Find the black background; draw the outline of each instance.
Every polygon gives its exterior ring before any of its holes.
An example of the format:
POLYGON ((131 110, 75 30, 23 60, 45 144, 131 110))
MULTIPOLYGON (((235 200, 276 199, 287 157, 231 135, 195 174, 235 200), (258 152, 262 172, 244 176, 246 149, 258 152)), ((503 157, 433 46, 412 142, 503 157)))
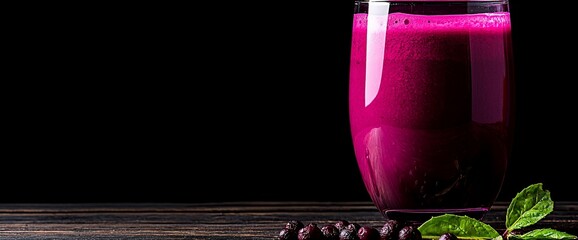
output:
MULTIPOLYGON (((349 47, 353 1, 288 1, 238 2, 200 2, 190 5, 151 4, 101 5, 22 6, 11 23, 18 24, 5 38, 13 41, 5 47, 12 53, 5 64, 3 114, 3 150, 0 171, 1 202, 181 202, 293 200, 300 201, 369 201, 357 169, 350 140, 347 110, 349 47)), ((545 11, 548 7, 514 0, 511 5, 517 87, 517 122, 515 148, 499 200, 510 200, 522 187, 541 181, 556 201, 577 200, 575 172, 576 100, 571 86, 575 51, 574 41, 563 32, 573 24, 563 17, 570 11, 556 6, 556 11, 545 11), (568 61, 558 56, 570 56, 568 61)))

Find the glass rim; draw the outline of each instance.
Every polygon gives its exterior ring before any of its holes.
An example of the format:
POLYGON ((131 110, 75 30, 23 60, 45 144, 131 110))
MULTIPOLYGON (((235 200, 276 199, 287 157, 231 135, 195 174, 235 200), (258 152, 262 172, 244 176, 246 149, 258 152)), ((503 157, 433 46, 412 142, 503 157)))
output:
POLYGON ((468 2, 493 2, 508 3, 509 0, 361 0, 361 2, 433 2, 431 3, 438 2, 453 2, 457 3, 468 2))

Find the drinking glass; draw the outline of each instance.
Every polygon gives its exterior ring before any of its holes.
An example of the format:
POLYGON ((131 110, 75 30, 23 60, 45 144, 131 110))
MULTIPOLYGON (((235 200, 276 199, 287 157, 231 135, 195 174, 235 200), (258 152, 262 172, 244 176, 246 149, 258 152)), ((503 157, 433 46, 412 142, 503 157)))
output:
POLYGON ((508 1, 480 0, 409 0, 367 0, 355 2, 351 48, 349 88, 349 114, 351 134, 356 160, 367 191, 378 210, 388 219, 422 222, 433 216, 445 213, 459 214, 481 219, 490 208, 500 192, 511 150, 514 111, 513 100, 513 62, 509 5, 508 1))

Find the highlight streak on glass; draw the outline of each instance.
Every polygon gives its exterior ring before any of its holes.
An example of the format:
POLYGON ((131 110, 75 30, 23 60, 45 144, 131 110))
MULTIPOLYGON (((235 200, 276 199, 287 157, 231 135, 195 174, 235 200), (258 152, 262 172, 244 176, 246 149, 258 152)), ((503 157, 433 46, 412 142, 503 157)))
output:
POLYGON ((386 31, 378 29, 383 29, 387 28, 389 7, 390 6, 389 2, 370 2, 368 6, 367 40, 366 65, 365 97, 365 104, 366 108, 376 97, 380 86, 382 76, 383 64, 386 36, 386 31))

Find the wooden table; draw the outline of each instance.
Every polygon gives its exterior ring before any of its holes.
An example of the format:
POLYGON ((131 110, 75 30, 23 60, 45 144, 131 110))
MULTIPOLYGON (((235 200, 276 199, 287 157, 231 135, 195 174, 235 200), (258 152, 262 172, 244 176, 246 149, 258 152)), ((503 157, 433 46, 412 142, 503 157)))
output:
MULTIPOLYGON (((204 203, 200 204, 172 203, 109 203, 84 204, 0 204, 0 239, 171 239, 273 239, 288 220, 300 220, 306 224, 312 222, 320 224, 330 223, 343 219, 365 225, 381 227, 384 219, 370 202, 246 202, 244 203, 204 203)), ((578 236, 578 202, 556 202, 554 211, 533 227, 536 228, 552 227, 578 236)), ((498 202, 483 220, 502 233, 505 224, 504 220, 507 203, 498 202)))

